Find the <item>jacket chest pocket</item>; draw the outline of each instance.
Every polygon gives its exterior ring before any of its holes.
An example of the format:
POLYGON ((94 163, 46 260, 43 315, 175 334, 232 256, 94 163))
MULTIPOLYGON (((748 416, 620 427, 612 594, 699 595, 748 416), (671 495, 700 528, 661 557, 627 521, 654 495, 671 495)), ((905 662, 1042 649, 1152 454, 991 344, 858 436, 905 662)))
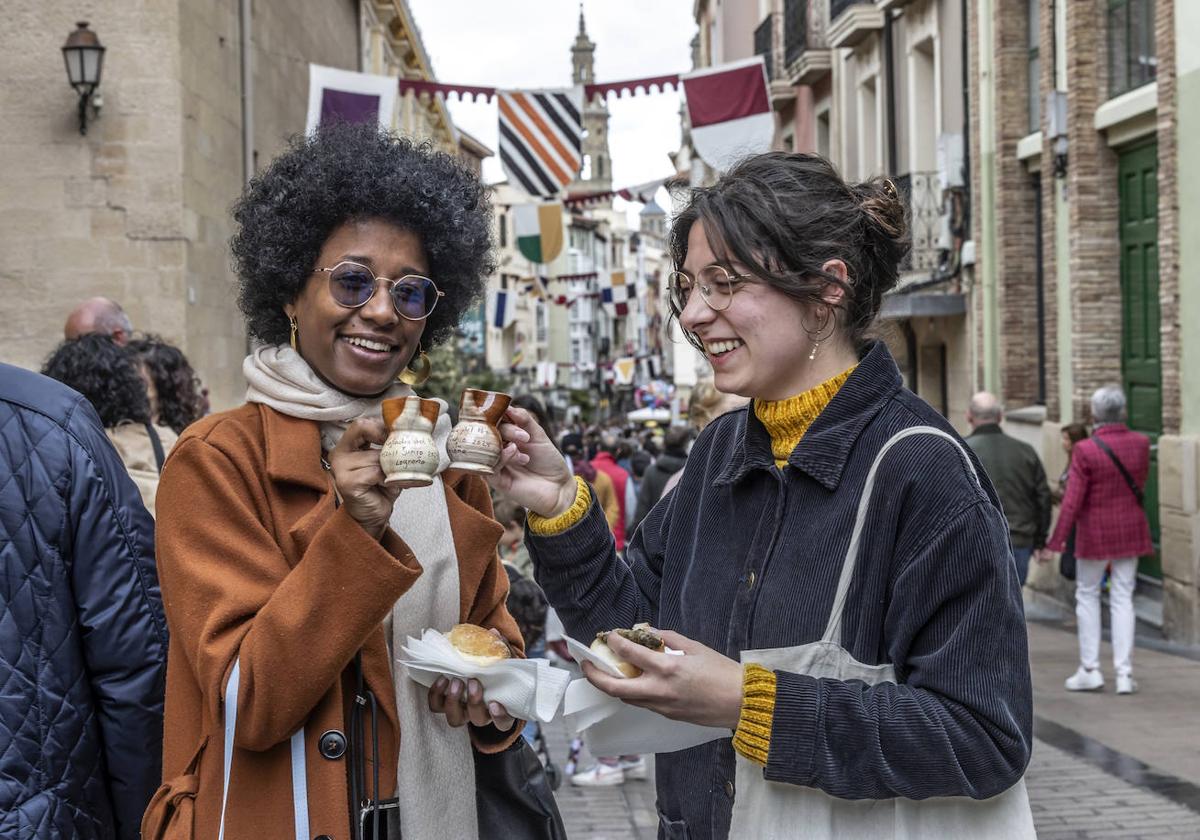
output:
POLYGON ((199 784, 198 766, 209 739, 205 735, 182 774, 163 783, 154 794, 143 817, 141 832, 142 840, 195 840, 194 816, 195 798, 199 784))

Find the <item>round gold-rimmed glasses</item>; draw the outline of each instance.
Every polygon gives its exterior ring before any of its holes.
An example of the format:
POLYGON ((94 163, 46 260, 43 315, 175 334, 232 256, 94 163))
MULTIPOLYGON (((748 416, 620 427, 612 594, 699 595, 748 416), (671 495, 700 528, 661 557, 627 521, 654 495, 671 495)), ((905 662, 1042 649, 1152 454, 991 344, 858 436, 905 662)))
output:
POLYGON ((690 298, 693 288, 698 288, 701 298, 714 311, 725 311, 731 304, 733 295, 745 280, 754 275, 748 273, 733 274, 719 264, 713 264, 702 269, 695 278, 681 270, 672 271, 668 276, 668 286, 671 303, 682 314, 690 298))
POLYGON ((433 280, 420 275, 405 275, 396 279, 377 277, 367 266, 351 261, 343 261, 330 268, 320 268, 316 271, 329 274, 329 291, 336 303, 347 308, 359 308, 365 305, 374 295, 381 280, 388 284, 388 292, 397 314, 408 320, 419 321, 429 316, 445 293, 439 290, 433 280))

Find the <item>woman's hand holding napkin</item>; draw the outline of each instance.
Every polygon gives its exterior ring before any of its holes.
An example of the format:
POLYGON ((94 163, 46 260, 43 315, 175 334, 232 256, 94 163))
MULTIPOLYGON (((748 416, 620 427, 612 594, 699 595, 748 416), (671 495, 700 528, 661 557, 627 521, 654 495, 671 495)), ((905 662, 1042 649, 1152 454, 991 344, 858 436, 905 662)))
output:
POLYGON ((472 678, 481 684, 485 701, 499 703, 514 717, 527 720, 534 719, 547 723, 554 718, 561 703, 570 678, 567 672, 553 667, 545 659, 513 659, 482 666, 470 663, 460 655, 441 632, 426 629, 420 639, 409 637, 402 649, 404 657, 397 659, 397 664, 402 665, 414 681, 429 688, 442 676, 461 679, 465 683, 472 678))

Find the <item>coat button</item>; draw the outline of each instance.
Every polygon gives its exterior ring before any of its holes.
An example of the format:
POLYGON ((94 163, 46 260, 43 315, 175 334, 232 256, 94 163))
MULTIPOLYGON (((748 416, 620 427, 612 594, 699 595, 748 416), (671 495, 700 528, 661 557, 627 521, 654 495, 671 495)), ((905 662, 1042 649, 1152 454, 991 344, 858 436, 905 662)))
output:
POLYGON ((733 781, 726 781, 724 786, 726 794, 730 799, 734 798, 735 791, 735 787, 733 781))
POLYGON ((346 752, 347 748, 347 742, 343 733, 337 730, 329 730, 322 734, 319 740, 319 752, 325 759, 334 760, 340 759, 346 752))
POLYGON ((756 576, 755 571, 751 570, 748 576, 747 581, 747 586, 748 590, 752 590, 755 584, 756 580, 756 576))

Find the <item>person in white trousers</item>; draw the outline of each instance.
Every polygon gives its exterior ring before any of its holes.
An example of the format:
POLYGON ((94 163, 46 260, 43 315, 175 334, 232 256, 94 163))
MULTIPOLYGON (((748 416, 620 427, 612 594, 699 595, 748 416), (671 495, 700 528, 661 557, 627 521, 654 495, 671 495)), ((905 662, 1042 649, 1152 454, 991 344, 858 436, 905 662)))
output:
POLYGON ((1076 575, 1076 602, 1080 655, 1079 670, 1065 681, 1067 691, 1102 690, 1105 681, 1098 664, 1101 634, 1100 590, 1105 570, 1111 566, 1110 611, 1117 694, 1133 694, 1137 689, 1131 661, 1135 624, 1132 597, 1136 581, 1138 558, 1154 551, 1142 492, 1149 472, 1150 446, 1148 437, 1128 429, 1124 423, 1126 402, 1122 389, 1116 386, 1105 386, 1093 393, 1091 404, 1095 430, 1093 436, 1078 442, 1073 450, 1061 515, 1046 548, 1061 553, 1071 532, 1075 529, 1076 575))

